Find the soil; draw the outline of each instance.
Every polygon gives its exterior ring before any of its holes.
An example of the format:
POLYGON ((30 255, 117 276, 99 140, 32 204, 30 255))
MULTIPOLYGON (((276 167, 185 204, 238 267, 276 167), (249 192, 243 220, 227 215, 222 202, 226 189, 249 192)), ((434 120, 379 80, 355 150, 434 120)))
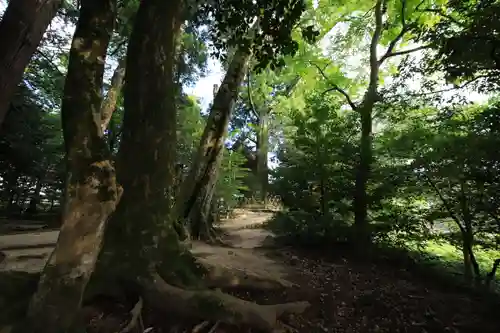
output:
MULTIPOLYGON (((279 279, 290 282, 296 286, 275 290, 250 290, 235 288, 226 291, 236 296, 262 304, 271 304, 305 300, 311 302, 311 307, 301 315, 282 318, 281 331, 302 333, 341 332, 430 332, 499 333, 500 327, 499 304, 488 299, 448 288, 444 289, 432 281, 427 281, 413 275, 411 271, 380 262, 364 261, 348 253, 327 253, 280 246, 273 243, 273 235, 259 226, 273 215, 268 212, 240 211, 236 218, 226 221, 222 227, 225 234, 222 238, 229 246, 215 246, 199 243, 193 245, 193 252, 202 259, 257 275, 279 279)), ((251 328, 226 326, 222 324, 197 321, 190 318, 168 317, 163 313, 150 312, 145 304, 140 320, 132 332, 164 333, 168 332, 229 333, 257 332, 251 328)), ((86 309, 89 333, 119 332, 131 319, 130 311, 134 304, 103 298, 97 299, 86 309)))

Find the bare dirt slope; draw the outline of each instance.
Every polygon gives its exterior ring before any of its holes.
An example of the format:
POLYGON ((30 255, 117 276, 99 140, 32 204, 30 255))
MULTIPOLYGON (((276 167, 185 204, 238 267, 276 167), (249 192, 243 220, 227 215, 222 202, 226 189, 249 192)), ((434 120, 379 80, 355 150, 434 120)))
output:
POLYGON ((221 285, 227 285, 227 280, 231 279, 231 284, 235 286, 252 287, 263 289, 278 287, 291 287, 295 285, 287 279, 291 269, 281 261, 269 257, 265 248, 272 245, 274 237, 272 233, 263 229, 262 224, 272 217, 272 213, 240 210, 236 212, 236 217, 222 222, 221 229, 223 233, 222 240, 226 246, 209 245, 202 242, 193 242, 192 253, 207 266, 212 268, 210 273, 221 278, 221 285))

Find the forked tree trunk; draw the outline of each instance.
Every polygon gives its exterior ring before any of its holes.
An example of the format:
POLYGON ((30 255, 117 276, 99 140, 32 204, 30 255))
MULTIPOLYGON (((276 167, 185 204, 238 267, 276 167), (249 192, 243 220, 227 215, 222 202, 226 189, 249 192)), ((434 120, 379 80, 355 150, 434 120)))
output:
POLYGON ((78 314, 84 289, 93 271, 101 246, 105 225, 108 217, 113 211, 121 193, 121 188, 117 185, 114 168, 100 125, 101 90, 106 52, 114 24, 116 12, 116 0, 82 0, 79 18, 71 47, 62 108, 62 124, 66 150, 67 170, 66 196, 62 218, 63 222, 56 247, 43 270, 37 290, 31 301, 28 312, 28 329, 23 332, 71 332, 78 314))
POLYGON ((354 199, 355 229, 356 228, 358 241, 363 242, 369 242, 371 237, 369 228, 368 213, 369 200, 367 190, 367 184, 370 177, 372 160, 372 115, 374 106, 378 99, 379 72, 383 59, 379 60, 377 50, 382 35, 385 0, 377 0, 375 7, 375 26, 370 45, 370 67, 369 84, 361 104, 357 110, 360 113, 361 133, 359 163, 356 175, 354 199))
POLYGON ((188 175, 181 190, 181 201, 179 217, 188 220, 195 238, 200 237, 199 230, 209 230, 208 219, 212 200, 224 149, 224 143, 233 107, 238 95, 239 88, 243 80, 250 55, 250 50, 238 49, 232 60, 222 83, 215 97, 199 147, 188 175))
POLYGON ((16 89, 22 78, 24 71, 41 40, 50 23, 56 14, 61 5, 62 0, 17 0, 10 1, 0 23, 0 129, 4 120, 11 101, 15 93, 16 89))

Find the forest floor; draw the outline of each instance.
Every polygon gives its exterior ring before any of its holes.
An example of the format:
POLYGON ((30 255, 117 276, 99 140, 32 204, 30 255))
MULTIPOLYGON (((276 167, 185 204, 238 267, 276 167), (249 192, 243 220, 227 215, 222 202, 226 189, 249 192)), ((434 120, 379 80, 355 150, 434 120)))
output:
MULTIPOLYGON (((284 332, 310 333, 323 332, 480 332, 500 332, 499 305, 488 299, 437 285, 434 281, 426 281, 415 276, 410 271, 379 262, 362 261, 344 251, 331 253, 280 246, 274 241, 274 236, 261 226, 273 215, 269 212, 243 210, 238 212, 237 216, 224 222, 221 227, 225 246, 215 246, 197 242, 193 244, 193 253, 210 266, 220 265, 265 279, 271 277, 281 283, 283 288, 258 290, 239 287, 226 291, 241 298, 263 304, 283 303, 289 301, 308 301, 312 305, 303 314, 282 318, 284 332)), ((53 242, 57 239, 57 232, 47 232, 24 234, 24 245, 31 245, 23 250, 17 243, 21 239, 5 238, 11 235, 0 236, 0 249, 6 256, 0 266, 0 270, 22 270, 31 272, 41 269, 53 242)), ((216 323, 198 322, 188 318, 184 320, 175 315, 168 319, 165 315, 144 311, 141 332, 158 333, 162 332, 225 333, 256 332, 249 328, 237 328, 216 323)), ((93 333, 116 332, 130 319, 130 307, 118 304, 107 304, 103 299, 102 304, 89 312, 91 324, 88 331, 93 333)))

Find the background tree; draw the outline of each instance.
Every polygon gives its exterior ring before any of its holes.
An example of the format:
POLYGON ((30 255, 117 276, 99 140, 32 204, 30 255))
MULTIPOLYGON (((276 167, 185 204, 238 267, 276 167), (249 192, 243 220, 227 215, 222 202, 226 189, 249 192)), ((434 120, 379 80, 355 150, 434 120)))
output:
POLYGON ((48 26, 61 6, 63 2, 62 0, 47 1, 31 0, 25 0, 23 1, 10 1, 8 6, 0 22, 0 32, 2 48, 0 55, 0 63, 2 67, 0 71, 0 126, 3 122, 16 89, 22 78, 24 71, 37 48, 48 26))

